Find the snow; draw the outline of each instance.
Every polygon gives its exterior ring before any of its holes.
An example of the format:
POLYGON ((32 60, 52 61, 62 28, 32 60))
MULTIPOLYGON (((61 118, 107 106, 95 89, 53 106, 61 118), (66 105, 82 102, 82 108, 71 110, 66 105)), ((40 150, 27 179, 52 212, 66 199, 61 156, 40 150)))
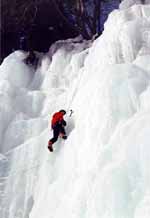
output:
POLYGON ((148 0, 125 0, 121 2, 120 5, 120 9, 124 9, 122 10, 129 8, 134 5, 137 5, 143 3, 145 5, 146 4, 150 4, 150 1, 148 0))
POLYGON ((150 5, 135 5, 125 7, 128 1, 124 1, 124 7, 111 13, 105 25, 105 29, 102 35, 93 42, 83 40, 80 35, 77 39, 56 42, 50 49, 48 53, 42 55, 36 71, 31 67, 26 66, 23 60, 27 54, 20 51, 16 51, 6 58, 0 67, 0 118, 1 122, 0 135, 0 217, 5 218, 96 218, 150 218, 150 148, 149 144, 150 126, 150 61, 150 5), (59 140, 54 146, 54 153, 49 153, 47 149, 47 143, 52 134, 50 127, 51 114, 61 109, 67 110, 66 120, 68 125, 66 129, 68 137, 66 141, 59 140), (74 112, 70 118, 70 109, 74 112))

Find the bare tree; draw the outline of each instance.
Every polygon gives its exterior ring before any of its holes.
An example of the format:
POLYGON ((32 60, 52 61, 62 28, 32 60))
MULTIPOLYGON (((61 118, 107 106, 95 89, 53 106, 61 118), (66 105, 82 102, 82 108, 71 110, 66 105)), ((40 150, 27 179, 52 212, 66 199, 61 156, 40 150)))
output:
POLYGON ((56 3, 55 4, 60 12, 63 18, 64 19, 77 29, 80 34, 81 34, 86 38, 92 38, 93 35, 98 34, 100 33, 100 29, 101 11, 101 6, 103 2, 108 2, 111 0, 54 0, 52 1, 56 3))
POLYGON ((38 13, 40 13, 42 5, 46 4, 51 6, 52 5, 50 1, 48 0, 2 0, 1 5, 1 13, 0 32, 3 37, 3 39, 5 34, 9 34, 10 33, 15 35, 19 38, 22 33, 22 35, 24 34, 26 38, 26 44, 30 46, 31 46, 32 42, 32 32, 35 28, 37 19, 39 19, 38 17, 38 13))
POLYGON ((32 25, 36 16, 38 8, 38 4, 34 1, 26 0, 27 1, 19 0, 3 0, 1 5, 2 19, 1 26, 1 30, 2 32, 7 30, 14 31, 21 27, 24 28, 27 26, 29 26, 29 22, 30 20, 30 25, 32 25))

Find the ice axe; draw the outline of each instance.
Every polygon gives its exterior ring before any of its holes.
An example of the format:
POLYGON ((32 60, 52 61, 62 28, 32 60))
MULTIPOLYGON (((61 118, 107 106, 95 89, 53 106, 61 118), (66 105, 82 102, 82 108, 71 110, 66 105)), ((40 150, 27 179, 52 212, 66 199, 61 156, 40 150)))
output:
POLYGON ((70 112, 70 116, 69 114, 70 118, 74 112, 71 108, 70 112))

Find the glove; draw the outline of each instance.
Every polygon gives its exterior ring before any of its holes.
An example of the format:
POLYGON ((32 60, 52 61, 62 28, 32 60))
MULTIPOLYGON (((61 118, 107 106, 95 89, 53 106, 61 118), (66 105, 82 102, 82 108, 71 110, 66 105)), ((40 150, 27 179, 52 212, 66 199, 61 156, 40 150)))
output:
POLYGON ((68 125, 67 124, 65 120, 62 120, 62 125, 64 126, 68 125))

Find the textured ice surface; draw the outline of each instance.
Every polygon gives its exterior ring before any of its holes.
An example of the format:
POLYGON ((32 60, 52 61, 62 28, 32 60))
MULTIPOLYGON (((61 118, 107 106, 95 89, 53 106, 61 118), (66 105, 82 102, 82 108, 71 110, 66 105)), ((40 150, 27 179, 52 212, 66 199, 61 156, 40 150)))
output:
POLYGON ((0 158, 0 217, 5 218, 107 218, 150 218, 150 146, 149 142, 150 130, 150 33, 150 6, 137 4, 122 10, 116 10, 110 14, 103 33, 98 39, 92 42, 83 41, 80 37, 73 40, 59 41, 52 46, 47 54, 42 57, 36 72, 23 63, 24 53, 16 52, 9 56, 0 67, 0 118, 1 122, 0 129, 0 149, 2 154, 0 158), (49 153, 47 149, 47 141, 51 137, 50 122, 51 114, 63 108, 68 111, 66 117, 68 139, 64 141, 59 140, 54 146, 54 153, 49 153), (69 117, 69 108, 74 110, 73 116, 69 117))

